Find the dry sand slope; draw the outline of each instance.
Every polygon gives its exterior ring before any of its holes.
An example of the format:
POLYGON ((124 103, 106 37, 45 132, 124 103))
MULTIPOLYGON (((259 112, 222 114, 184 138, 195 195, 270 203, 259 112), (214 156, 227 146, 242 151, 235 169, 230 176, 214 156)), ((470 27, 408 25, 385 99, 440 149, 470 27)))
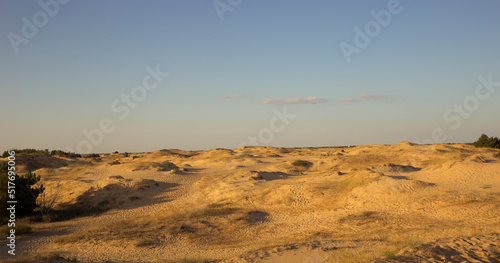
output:
POLYGON ((372 145, 348 148, 299 148, 246 147, 230 150, 193 151, 165 150, 125 157, 118 154, 103 156, 100 160, 54 161, 57 165, 36 165, 48 189, 47 200, 56 200, 55 207, 79 215, 83 210, 92 213, 64 221, 34 224, 35 233, 19 238, 19 251, 33 255, 22 259, 60 258, 89 262, 209 262, 216 260, 230 262, 500 262, 500 155, 498 150, 478 149, 468 145, 417 145, 402 143, 394 145, 372 145))

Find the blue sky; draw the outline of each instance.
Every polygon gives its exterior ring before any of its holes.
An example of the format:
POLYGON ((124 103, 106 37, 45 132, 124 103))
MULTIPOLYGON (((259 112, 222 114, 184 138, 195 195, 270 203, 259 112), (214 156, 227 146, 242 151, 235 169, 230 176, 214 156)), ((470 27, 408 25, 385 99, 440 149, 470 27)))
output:
POLYGON ((2 126, 0 149, 25 148, 73 149, 80 152, 149 151, 166 148, 194 149, 233 148, 250 143, 249 137, 256 137, 256 144, 276 146, 317 146, 375 144, 391 144, 403 141, 440 142, 472 142, 483 133, 493 136, 500 136, 500 93, 481 88, 482 100, 474 94, 481 77, 500 83, 500 1, 394 1, 307 1, 221 0, 215 3, 232 9, 219 16, 212 1, 59 1, 0 1, 0 74, 2 126), (142 84, 148 68, 157 68, 170 75, 133 108, 125 119, 111 109, 112 103, 142 84), (366 33, 366 24, 378 23, 371 12, 390 14, 390 22, 369 36, 369 44, 350 56, 350 64, 339 46, 344 42, 355 47, 356 26, 366 33), (28 37, 23 36, 24 18, 31 22, 39 18, 36 35, 28 37), (283 108, 295 117, 285 124, 278 118, 278 130, 269 124, 283 108), (102 119, 111 120, 114 130, 101 136, 93 132, 102 119), (454 111, 454 105, 470 103, 464 114, 454 111), (28 43, 12 44, 12 35, 25 39, 28 43), (53 13, 53 18, 42 8, 45 3, 53 13), (390 5, 398 7, 399 13, 390 13, 390 5), (94 134, 94 141, 81 131, 94 134), (447 121, 442 117, 451 108, 447 121), (431 137, 440 128, 439 136, 431 137))

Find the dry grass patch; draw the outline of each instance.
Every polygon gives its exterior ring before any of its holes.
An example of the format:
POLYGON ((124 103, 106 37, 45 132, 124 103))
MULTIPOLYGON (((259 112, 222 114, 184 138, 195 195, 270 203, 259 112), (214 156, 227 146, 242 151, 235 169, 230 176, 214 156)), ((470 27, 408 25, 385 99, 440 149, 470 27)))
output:
POLYGON ((144 162, 132 163, 133 168, 132 171, 155 170, 158 171, 163 171, 178 170, 178 166, 168 161, 163 161, 165 162, 144 162))
POLYGON ((350 247, 342 248, 337 250, 333 250, 332 254, 326 262, 336 263, 340 262, 345 263, 350 263, 369 262, 372 260, 379 258, 391 259, 396 259, 396 247, 382 243, 375 243, 373 244, 367 244, 350 247))
POLYGON ((198 209, 170 211, 167 215, 145 216, 131 220, 123 220, 88 230, 79 231, 56 239, 56 243, 74 243, 92 241, 121 241, 126 240, 138 247, 154 247, 165 242, 170 242, 174 239, 179 238, 187 238, 192 240, 201 244, 232 244, 238 241, 238 231, 266 221, 268 216, 267 212, 246 209, 218 204, 213 204, 198 209))
MULTIPOLYGON (((32 226, 31 225, 29 219, 25 218, 21 218, 23 219, 17 219, 15 223, 15 228, 14 226, 16 236, 29 234, 33 232, 32 226)), ((1 233, 6 236, 10 235, 10 233, 11 227, 10 227, 6 224, 0 227, 0 233, 1 233)))
POLYGON ((394 233, 384 233, 382 240, 370 239, 373 240, 377 240, 375 242, 368 240, 359 240, 357 244, 344 247, 339 249, 333 250, 331 255, 326 262, 336 263, 339 262, 351 263, 366 262, 374 262, 373 260, 377 259, 392 260, 398 260, 400 252, 415 248, 422 244, 422 240, 414 235, 409 235, 394 233))
POLYGON ((221 260, 212 259, 194 258, 183 258, 181 259, 158 261, 160 263, 215 263, 223 261, 221 260))
POLYGON ((312 163, 308 161, 302 160, 297 160, 293 162, 292 161, 291 165, 298 167, 306 168, 312 166, 312 163))
POLYGON ((356 171, 349 174, 343 175, 337 178, 330 177, 322 178, 316 180, 309 183, 307 190, 310 194, 314 196, 314 200, 318 202, 324 202, 339 201, 344 198, 354 189, 362 186, 367 185, 377 180, 383 176, 383 174, 370 171, 366 170, 356 171))
POLYGON ((34 263, 45 262, 49 263, 68 262, 78 262, 76 258, 72 257, 68 258, 63 257, 60 252, 54 251, 43 251, 39 252, 35 255, 26 256, 20 255, 16 255, 15 257, 9 258, 1 262, 10 263, 34 263))

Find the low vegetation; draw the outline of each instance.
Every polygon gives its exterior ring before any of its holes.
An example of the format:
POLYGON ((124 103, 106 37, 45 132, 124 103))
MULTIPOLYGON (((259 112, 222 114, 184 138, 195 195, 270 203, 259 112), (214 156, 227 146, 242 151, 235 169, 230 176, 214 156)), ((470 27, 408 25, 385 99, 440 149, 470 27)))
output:
POLYGON ((160 261, 158 262, 165 263, 214 263, 221 262, 221 260, 206 259, 198 258, 181 258, 183 259, 172 260, 160 261))
POLYGON ((500 139, 497 137, 489 137, 485 134, 483 134, 478 138, 479 139, 472 144, 476 147, 478 147, 495 148, 499 148, 500 150, 500 139))
MULTIPOLYGON (((15 151, 16 155, 23 155, 27 154, 36 155, 59 156, 63 156, 71 158, 79 158, 82 156, 79 154, 74 153, 70 152, 66 152, 61 150, 54 150, 50 151, 49 149, 39 150, 41 149, 31 149, 28 148, 24 149, 12 149, 12 151, 15 151)), ((5 158, 9 156, 9 151, 4 151, 1 157, 5 158)))
POLYGON ((308 161, 302 160, 297 160, 293 162, 292 161, 292 165, 298 167, 308 167, 312 165, 312 163, 308 161))
POLYGON ((16 185, 15 191, 15 200, 17 201, 16 212, 16 216, 21 217, 31 215, 37 206, 36 202, 38 195, 44 191, 43 185, 35 186, 40 179, 37 175, 31 172, 21 176, 9 174, 9 167, 6 161, 0 165, 0 211, 0 221, 5 222, 9 217, 9 212, 7 209, 7 200, 9 200, 8 185, 9 177, 13 177, 16 185))
POLYGON ((99 158, 100 156, 100 155, 95 153, 92 153, 87 155, 83 156, 86 158, 99 158))
MULTIPOLYGON (((32 233, 33 230, 29 220, 27 218, 23 218, 23 219, 16 220, 14 229, 15 229, 16 236, 17 235, 24 235, 32 233)), ((6 224, 0 227, 0 233, 3 235, 8 236, 10 233, 11 227, 10 227, 6 224)))
POLYGON ((237 207, 225 206, 216 204, 212 204, 201 208, 192 210, 180 211, 172 211, 166 215, 140 218, 133 220, 125 220, 105 225, 89 230, 83 230, 55 239, 58 244, 74 243, 82 241, 106 241, 127 239, 133 243, 136 247, 154 247, 164 242, 166 237, 168 239, 175 238, 188 238, 194 241, 214 243, 226 244, 230 244, 234 237, 234 231, 242 227, 248 227, 263 221, 267 213, 260 211, 253 211, 237 207))

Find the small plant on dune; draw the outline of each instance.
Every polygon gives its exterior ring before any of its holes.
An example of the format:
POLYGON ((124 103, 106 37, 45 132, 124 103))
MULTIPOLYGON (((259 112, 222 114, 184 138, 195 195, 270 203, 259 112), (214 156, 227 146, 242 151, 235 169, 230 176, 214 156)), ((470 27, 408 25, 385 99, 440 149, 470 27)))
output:
POLYGON ((135 243, 136 248, 137 247, 151 247, 155 245, 155 242, 150 240, 140 240, 135 243))
POLYGON ((159 262, 166 263, 214 263, 221 262, 221 260, 208 259, 196 258, 183 258, 181 259, 173 260, 169 260, 161 261, 159 262))
POLYGON ((124 155, 124 157, 129 157, 129 153, 127 152, 125 152, 124 155))
POLYGON ((129 196, 128 199, 129 201, 133 201, 140 200, 140 197, 134 196, 129 196))
POLYGON ((311 165, 312 165, 312 163, 304 160, 297 160, 293 162, 292 161, 292 165, 298 167, 307 167, 311 165))
POLYGON ((382 253, 384 257, 384 258, 392 260, 397 259, 397 258, 394 252, 393 252, 389 250, 384 250, 382 253))
POLYGON ((117 160, 115 160, 109 163, 107 164, 111 166, 114 165, 122 164, 117 160))

